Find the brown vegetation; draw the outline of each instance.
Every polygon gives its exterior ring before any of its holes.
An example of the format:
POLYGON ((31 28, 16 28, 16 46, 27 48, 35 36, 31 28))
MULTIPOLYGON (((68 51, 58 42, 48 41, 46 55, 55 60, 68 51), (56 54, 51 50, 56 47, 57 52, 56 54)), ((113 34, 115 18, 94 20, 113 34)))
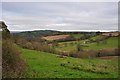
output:
POLYGON ((20 76, 21 74, 22 76, 22 72, 23 73, 25 69, 25 65, 24 61, 20 58, 20 53, 16 47, 16 45, 9 40, 4 40, 2 44, 3 45, 2 50, 3 51, 2 54, 2 60, 3 58, 2 63, 2 74, 3 78, 16 78, 20 76))
POLYGON ((105 48, 107 49, 103 49, 99 50, 99 56, 97 57, 106 56, 119 56, 120 52, 119 54, 118 48, 105 48))
POLYGON ((116 58, 120 58, 120 56, 106 56, 104 57, 99 57, 102 59, 111 59, 116 58))
POLYGON ((88 50, 90 51, 81 51, 74 53, 70 53, 71 58, 72 57, 83 58, 93 58, 97 57, 97 53, 99 52, 92 50, 88 50))
POLYGON ((107 49, 97 50, 99 51, 92 50, 84 51, 70 52, 59 52, 59 55, 67 56, 79 58, 94 58, 99 57, 112 56, 119 56, 120 55, 118 51, 118 49, 114 48, 105 48, 107 49))
POLYGON ((51 53, 55 53, 55 51, 53 47, 47 45, 49 44, 37 41, 33 40, 35 41, 30 41, 26 39, 22 38, 20 38, 14 42, 17 42, 15 43, 24 48, 25 48, 33 50, 42 51, 51 53))
POLYGON ((9 30, 8 31, 7 27, 4 22, 2 22, 2 26, 1 25, 0 27, 2 27, 2 76, 4 78, 16 78, 21 76, 19 75, 22 75, 25 70, 25 65, 24 61, 20 58, 20 52, 18 50, 16 45, 12 42, 9 30))

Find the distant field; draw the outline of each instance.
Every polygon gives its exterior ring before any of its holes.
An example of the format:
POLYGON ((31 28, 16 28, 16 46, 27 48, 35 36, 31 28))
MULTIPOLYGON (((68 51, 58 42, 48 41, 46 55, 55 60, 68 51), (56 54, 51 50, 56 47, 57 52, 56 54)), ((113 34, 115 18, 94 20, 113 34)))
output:
POLYGON ((101 42, 100 44, 95 43, 87 44, 85 45, 90 46, 85 48, 86 49, 94 49, 95 50, 107 48, 118 48, 118 37, 112 37, 106 40, 106 44, 101 42))
POLYGON ((21 77, 30 78, 114 78, 118 77, 118 62, 117 58, 107 59, 96 59, 98 58, 92 59, 83 59, 67 57, 68 58, 60 58, 55 56, 57 55, 53 54, 52 54, 44 52, 37 51, 25 49, 21 49, 22 53, 21 56, 26 62, 28 66, 28 68, 24 76, 21 77))
POLYGON ((50 41, 55 40, 64 39, 70 36, 71 35, 54 35, 56 36, 51 36, 41 37, 44 39, 50 41))
MULTIPOLYGON (((98 45, 96 42, 92 43, 84 44, 82 44, 88 47, 83 47, 83 49, 88 50, 92 49, 93 50, 97 50, 107 48, 117 48, 118 46, 118 37, 112 37, 106 40, 106 44, 103 42, 101 41, 98 45)), ((55 48, 60 51, 69 51, 67 52, 72 51, 76 50, 76 44, 78 43, 82 43, 86 41, 88 41, 88 39, 86 40, 75 41, 63 42, 59 43, 59 46, 55 48)), ((97 37, 92 37, 92 39, 95 39, 93 40, 104 37, 102 36, 95 36, 97 37)))
POLYGON ((105 36, 99 35, 91 38, 89 38, 94 40, 103 38, 105 36))
POLYGON ((75 38, 79 38, 83 35, 81 34, 71 34, 71 36, 73 36, 75 38))

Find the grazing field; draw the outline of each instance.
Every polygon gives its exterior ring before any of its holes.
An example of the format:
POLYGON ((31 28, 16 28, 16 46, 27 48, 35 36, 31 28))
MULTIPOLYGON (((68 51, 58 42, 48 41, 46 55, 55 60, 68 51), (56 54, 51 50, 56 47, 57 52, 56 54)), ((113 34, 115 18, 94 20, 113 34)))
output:
POLYGON ((85 48, 86 49, 94 49, 95 50, 107 48, 118 48, 118 37, 112 37, 106 40, 106 43, 102 42, 98 43, 100 44, 96 43, 87 44, 85 45, 90 46, 85 48))
MULTIPOLYGON (((118 46, 118 37, 111 37, 103 41, 98 42, 100 43, 94 42, 92 43, 82 44, 84 42, 89 40, 87 39, 85 40, 75 41, 63 42, 59 43, 59 46, 55 48, 58 50, 61 51, 69 51, 67 52, 71 51, 75 51, 76 50, 76 46, 79 42, 80 43, 83 45, 84 45, 83 49, 86 50, 92 50, 90 49, 95 50, 97 50, 107 48, 117 48, 118 46)), ((93 40, 104 37, 102 36, 95 36, 97 37, 92 37, 92 39, 95 39, 93 40)))
POLYGON ((75 38, 79 38, 84 35, 80 34, 71 34, 71 36, 73 36, 75 38))
POLYGON ((56 36, 51 36, 41 37, 44 39, 50 41, 55 40, 64 39, 70 36, 71 35, 54 35, 56 36))
POLYGON ((105 37, 101 35, 99 35, 91 38, 89 38, 95 40, 100 39, 105 37))
POLYGON ((70 58, 72 57, 60 58, 55 56, 57 55, 53 54, 52 54, 44 52, 37 51, 25 49, 21 49, 22 54, 21 55, 21 56, 26 62, 28 66, 28 68, 24 76, 21 77, 30 78, 117 78, 118 76, 118 60, 117 58, 107 59, 102 59, 98 58, 88 59, 70 58))

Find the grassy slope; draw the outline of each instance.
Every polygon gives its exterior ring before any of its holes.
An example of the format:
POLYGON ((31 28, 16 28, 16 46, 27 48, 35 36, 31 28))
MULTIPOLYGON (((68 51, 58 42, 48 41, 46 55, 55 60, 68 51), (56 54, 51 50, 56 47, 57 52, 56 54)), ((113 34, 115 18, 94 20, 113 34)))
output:
MULTIPOLYGON (((96 50, 106 48, 117 48, 118 46, 118 37, 112 37, 108 39, 107 40, 107 44, 102 43, 101 42, 98 46, 96 42, 95 43, 85 44, 87 46, 89 47, 87 47, 83 48, 88 50, 91 49, 92 49, 96 50)), ((61 43, 60 44, 58 48, 57 46, 57 50, 64 51, 71 51, 76 50, 76 44, 70 44, 71 42, 63 42, 61 43), (67 46, 64 46, 64 44, 67 44, 67 46)), ((95 36, 97 37, 93 37, 92 39, 96 39, 102 37, 100 36, 95 36)), ((83 41, 78 41, 81 43, 84 41, 87 41, 85 40, 81 40, 83 41)), ((73 42, 71 43, 76 43, 74 42, 78 43, 77 41, 71 41, 73 42)))
POLYGON ((85 48, 88 49, 93 49, 97 50, 97 49, 110 48, 117 48, 118 46, 118 37, 112 37, 108 39, 107 40, 107 44, 102 43, 98 45, 97 44, 97 43, 88 44, 89 47, 85 48))
POLYGON ((94 40, 99 39, 105 37, 101 35, 99 35, 91 38, 89 38, 94 40))
POLYGON ((118 66, 117 61, 113 59, 113 60, 94 59, 81 59, 68 57, 66 58, 59 58, 55 56, 57 55, 53 54, 42 52, 31 50, 25 49, 21 49, 22 53, 21 55, 28 65, 28 69, 26 75, 23 77, 34 78, 98 78, 105 77, 103 78, 108 77, 116 77, 118 76, 117 73, 118 66))

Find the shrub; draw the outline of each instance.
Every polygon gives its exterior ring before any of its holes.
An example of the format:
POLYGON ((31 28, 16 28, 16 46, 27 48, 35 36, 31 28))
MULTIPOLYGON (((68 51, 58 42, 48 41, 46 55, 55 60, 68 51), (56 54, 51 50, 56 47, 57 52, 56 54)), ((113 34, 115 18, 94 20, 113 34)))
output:
POLYGON ((97 50, 99 51, 91 50, 85 51, 81 51, 74 53, 70 53, 71 58, 72 57, 83 58, 93 58, 97 57, 110 56, 119 56, 120 54, 119 53, 119 49, 117 48, 105 48, 107 49, 97 50))
POLYGON ((79 42, 76 47, 78 52, 81 51, 83 51, 83 47, 79 42))
POLYGON ((50 46, 46 43, 43 43, 35 41, 30 41, 30 42, 25 39, 21 39, 19 40, 18 40, 17 44, 22 47, 25 48, 34 50, 47 52, 52 53, 56 53, 55 49, 53 48, 55 47, 50 46), (20 41, 20 42, 19 43, 19 41, 20 41))
POLYGON ((4 22, 0 22, 0 28, 2 28, 2 77, 5 78, 16 78, 21 76, 19 75, 22 75, 25 70, 25 64, 23 60, 21 59, 19 54, 21 53, 19 52, 16 45, 12 42, 10 32, 7 28, 7 27, 4 22))
POLYGON ((77 59, 78 55, 77 53, 70 53, 69 56, 72 57, 76 57, 77 59))
POLYGON ((3 78, 14 78, 18 77, 23 73, 25 69, 25 65, 24 61, 20 58, 20 53, 17 48, 15 44, 11 42, 13 41, 10 40, 4 40, 2 44, 2 63, 3 61, 2 66, 3 67, 2 70, 3 71, 2 74, 3 78))
POLYGON ((23 46, 26 48, 33 49, 33 47, 32 43, 28 42, 23 46))
POLYGON ((119 56, 119 53, 118 48, 105 48, 107 49, 103 49, 99 50, 99 56, 97 57, 108 56, 119 56))
POLYGON ((76 53, 78 54, 78 57, 83 58, 95 58, 97 54, 97 51, 91 50, 87 51, 84 51, 76 53))

